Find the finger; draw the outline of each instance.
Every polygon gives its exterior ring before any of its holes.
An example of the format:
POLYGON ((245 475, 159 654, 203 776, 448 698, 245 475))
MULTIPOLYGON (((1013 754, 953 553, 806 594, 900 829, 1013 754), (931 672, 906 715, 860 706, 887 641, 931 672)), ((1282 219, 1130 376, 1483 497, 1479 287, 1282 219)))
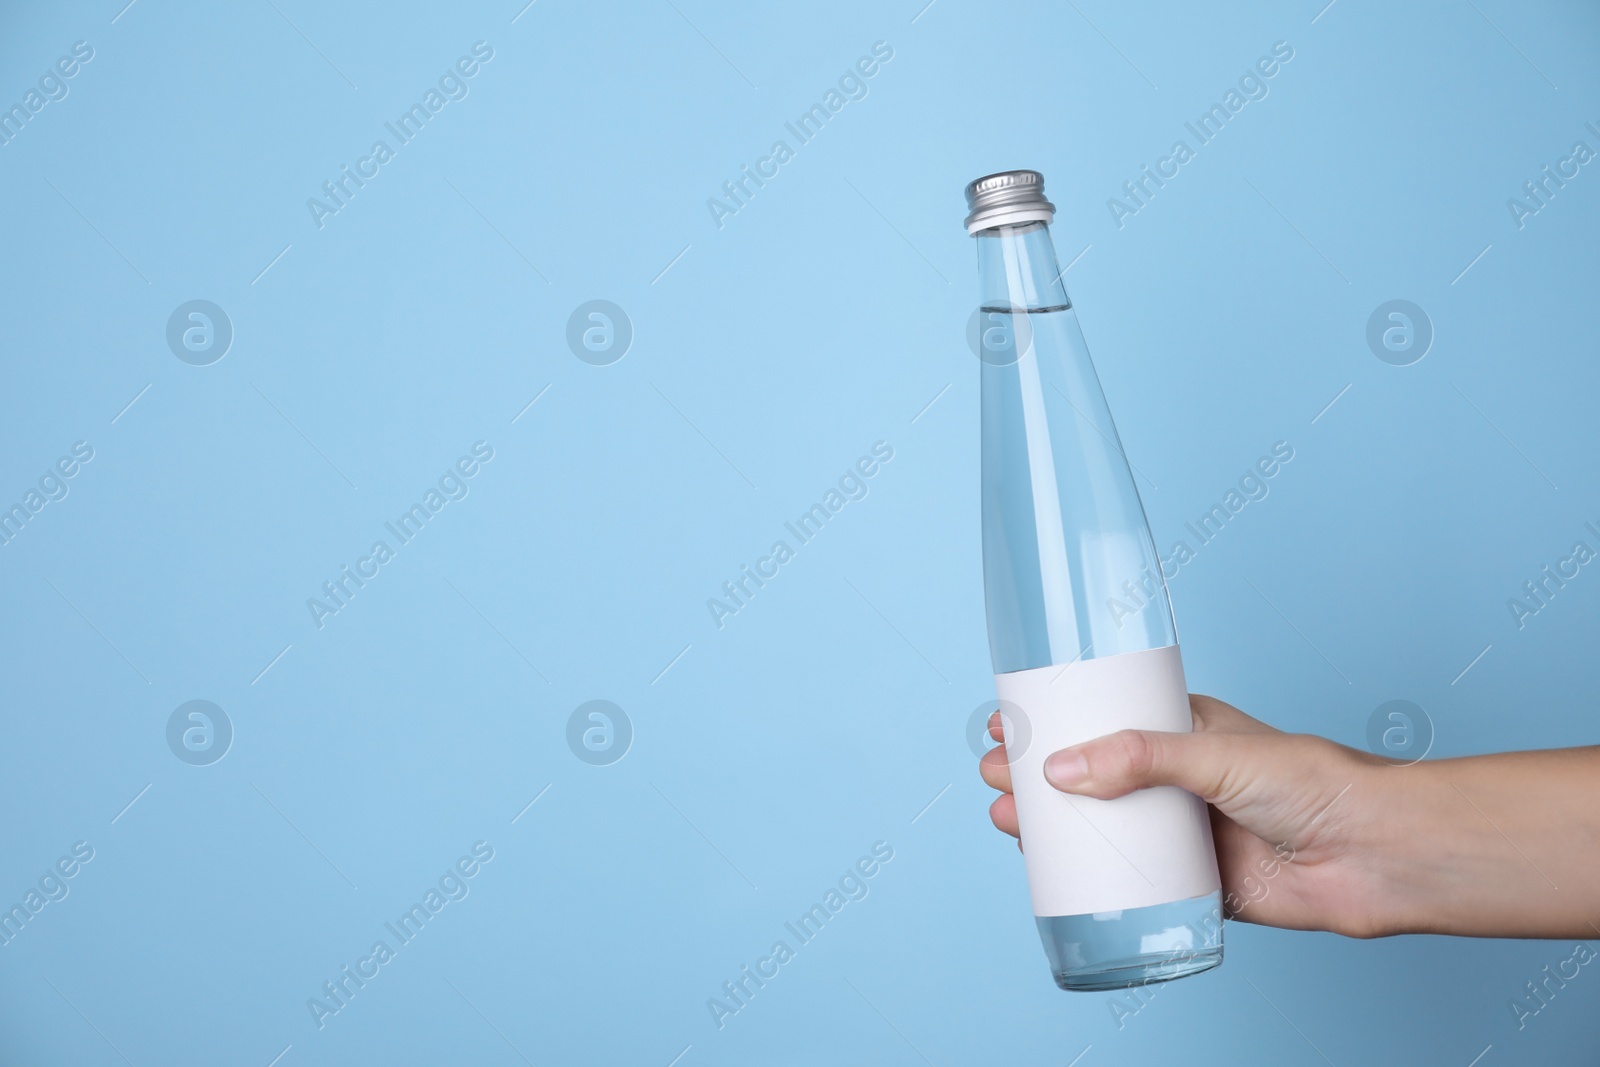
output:
POLYGON ((988 722, 988 732, 991 739, 1003 742, 1004 738, 1003 733, 1002 721, 999 711, 991 712, 988 722))
POLYGON ((1280 733, 1174 732, 1125 730, 1050 754, 1044 763, 1044 775, 1060 791, 1103 799, 1113 799, 1138 789, 1167 785, 1178 786, 1226 810, 1244 783, 1276 780, 1289 768, 1305 764, 1289 758, 1289 747, 1297 738, 1280 733))
POLYGON ((1269 908, 1264 908, 1271 894, 1272 886, 1267 871, 1281 872, 1281 864, 1293 855, 1292 850, 1286 854, 1245 829, 1212 806, 1209 812, 1225 903, 1230 918, 1250 922, 1271 922, 1269 908))
POLYGON ((990 806, 989 811, 991 819, 997 829, 1020 840, 1020 834, 1017 818, 1014 798, 1010 793, 1006 793, 997 798, 990 806))
POLYGON ((979 762, 980 774, 985 782, 993 788, 1009 794, 1012 790, 1012 784, 1009 765, 1006 759, 1006 753, 1003 746, 998 746, 987 751, 979 762))

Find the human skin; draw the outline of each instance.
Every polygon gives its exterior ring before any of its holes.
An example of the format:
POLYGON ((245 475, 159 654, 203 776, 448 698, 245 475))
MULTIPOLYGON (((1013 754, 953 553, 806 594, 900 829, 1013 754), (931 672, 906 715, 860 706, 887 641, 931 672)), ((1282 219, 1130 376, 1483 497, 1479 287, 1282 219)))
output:
MULTIPOLYGON (((1054 753, 1045 761, 1045 778, 1060 791, 1107 801, 1145 787, 1171 785, 1193 792, 1208 803, 1229 917, 1289 929, 1325 930, 1360 938, 1416 933, 1528 938, 1588 938, 1600 936, 1600 746, 1443 759, 1400 766, 1322 738, 1279 731, 1214 698, 1191 694, 1192 734, 1124 730, 1054 753)), ((980 774, 1002 794, 989 808, 996 828, 1018 837, 1016 810, 1002 744, 981 757, 980 774)), ((989 731, 1001 740, 997 714, 989 731)))

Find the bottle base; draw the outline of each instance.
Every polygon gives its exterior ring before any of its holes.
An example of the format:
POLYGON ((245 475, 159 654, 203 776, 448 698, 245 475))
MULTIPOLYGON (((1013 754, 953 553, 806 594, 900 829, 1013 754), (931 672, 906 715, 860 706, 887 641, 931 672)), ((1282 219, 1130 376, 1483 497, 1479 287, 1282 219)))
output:
POLYGON ((1035 917, 1056 985, 1063 990, 1087 992, 1113 990, 1162 982, 1203 972, 1220 965, 1223 957, 1221 891, 1190 899, 1117 912, 1061 916, 1035 917))
POLYGON ((1053 972, 1053 979, 1060 989, 1071 992, 1092 992, 1114 990, 1159 983, 1204 972, 1222 964, 1223 953, 1220 947, 1197 955, 1191 959, 1172 960, 1169 954, 1162 954, 1145 959, 1135 959, 1085 972, 1053 972))

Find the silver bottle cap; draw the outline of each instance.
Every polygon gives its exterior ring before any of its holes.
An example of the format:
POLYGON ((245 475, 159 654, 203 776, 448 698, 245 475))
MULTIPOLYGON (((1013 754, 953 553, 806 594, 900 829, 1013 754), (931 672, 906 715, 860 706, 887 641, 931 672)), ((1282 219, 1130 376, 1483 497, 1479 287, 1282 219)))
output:
POLYGON ((1034 221, 1050 222, 1055 208, 1044 196, 1044 179, 1040 173, 1030 170, 1017 170, 992 174, 975 180, 966 186, 965 193, 970 212, 964 222, 970 236, 997 226, 1034 221))

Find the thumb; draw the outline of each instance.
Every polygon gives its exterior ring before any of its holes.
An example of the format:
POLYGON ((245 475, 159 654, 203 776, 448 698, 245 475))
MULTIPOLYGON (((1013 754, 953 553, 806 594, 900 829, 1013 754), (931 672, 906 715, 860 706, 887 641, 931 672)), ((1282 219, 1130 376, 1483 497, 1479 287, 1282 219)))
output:
POLYGON ((1289 765, 1281 746, 1294 741, 1290 735, 1271 733, 1176 732, 1125 730, 1053 753, 1044 761, 1044 775, 1049 784, 1063 792, 1109 800, 1151 786, 1177 786, 1225 810, 1247 784, 1271 776, 1272 770, 1289 765))

